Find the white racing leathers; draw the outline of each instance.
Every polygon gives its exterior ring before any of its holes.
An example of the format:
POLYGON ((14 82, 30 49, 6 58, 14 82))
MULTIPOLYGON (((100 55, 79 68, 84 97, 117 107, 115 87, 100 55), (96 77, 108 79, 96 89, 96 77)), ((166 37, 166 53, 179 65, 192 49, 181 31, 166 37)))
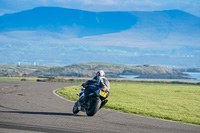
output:
POLYGON ((110 92, 110 84, 108 80, 106 79, 108 78, 97 76, 99 77, 95 76, 92 80, 89 80, 83 84, 81 85, 85 88, 90 85, 95 85, 95 86, 103 89, 103 88, 107 89, 108 92, 110 92))

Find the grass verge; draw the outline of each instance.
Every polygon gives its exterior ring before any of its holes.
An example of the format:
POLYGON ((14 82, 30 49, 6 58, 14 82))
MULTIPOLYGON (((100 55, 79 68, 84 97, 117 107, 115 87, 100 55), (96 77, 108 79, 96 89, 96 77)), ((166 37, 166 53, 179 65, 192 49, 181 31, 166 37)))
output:
MULTIPOLYGON (((128 82, 124 83, 119 83, 111 82, 111 91, 110 95, 108 99, 109 101, 104 108, 115 110, 122 112, 141 115, 144 116, 157 118, 171 120, 180 122, 193 124, 200 125, 200 85, 185 85, 181 84, 147 83, 132 83, 128 82)), ((77 92, 78 94, 80 90, 80 86, 73 86, 69 87, 63 88, 57 91, 58 94, 68 99, 75 101, 78 99, 77 92)))

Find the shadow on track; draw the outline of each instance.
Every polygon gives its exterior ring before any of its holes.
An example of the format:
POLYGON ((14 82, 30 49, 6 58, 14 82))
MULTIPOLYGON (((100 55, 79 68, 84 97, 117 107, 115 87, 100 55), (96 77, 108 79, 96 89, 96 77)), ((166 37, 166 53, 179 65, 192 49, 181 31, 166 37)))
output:
POLYGON ((83 117, 87 117, 83 115, 79 115, 71 113, 65 113, 51 112, 38 112, 24 111, 0 111, 0 113, 12 113, 25 114, 29 114, 44 115, 50 115, 65 116, 74 116, 83 117))

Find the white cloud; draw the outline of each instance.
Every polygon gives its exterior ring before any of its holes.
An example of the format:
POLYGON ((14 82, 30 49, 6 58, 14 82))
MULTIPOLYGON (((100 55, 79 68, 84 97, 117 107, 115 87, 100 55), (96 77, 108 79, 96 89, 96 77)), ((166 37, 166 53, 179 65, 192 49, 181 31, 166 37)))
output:
POLYGON ((79 1, 84 3, 82 4, 91 5, 107 5, 105 6, 116 5, 117 4, 116 0, 94 0, 96 1, 92 0, 81 0, 79 1))
POLYGON ((48 0, 41 0, 41 3, 45 5, 48 4, 48 0))
POLYGON ((161 5, 160 2, 154 2, 151 0, 142 0, 144 1, 138 0, 133 0, 135 1, 131 0, 125 0, 123 3, 121 0, 121 4, 126 3, 124 4, 129 5, 142 6, 147 5, 156 6, 160 6, 161 5))

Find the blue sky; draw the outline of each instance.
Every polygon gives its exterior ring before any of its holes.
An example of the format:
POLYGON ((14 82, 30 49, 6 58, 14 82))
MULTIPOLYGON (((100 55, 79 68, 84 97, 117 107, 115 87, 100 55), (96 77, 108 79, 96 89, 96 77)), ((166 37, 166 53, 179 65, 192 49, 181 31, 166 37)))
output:
POLYGON ((54 6, 68 8, 79 9, 91 11, 147 11, 162 10, 179 9, 200 17, 200 0, 0 0, 0 15, 2 15, 6 13, 11 13, 18 12, 24 10, 31 9, 35 7, 42 6, 54 6))

